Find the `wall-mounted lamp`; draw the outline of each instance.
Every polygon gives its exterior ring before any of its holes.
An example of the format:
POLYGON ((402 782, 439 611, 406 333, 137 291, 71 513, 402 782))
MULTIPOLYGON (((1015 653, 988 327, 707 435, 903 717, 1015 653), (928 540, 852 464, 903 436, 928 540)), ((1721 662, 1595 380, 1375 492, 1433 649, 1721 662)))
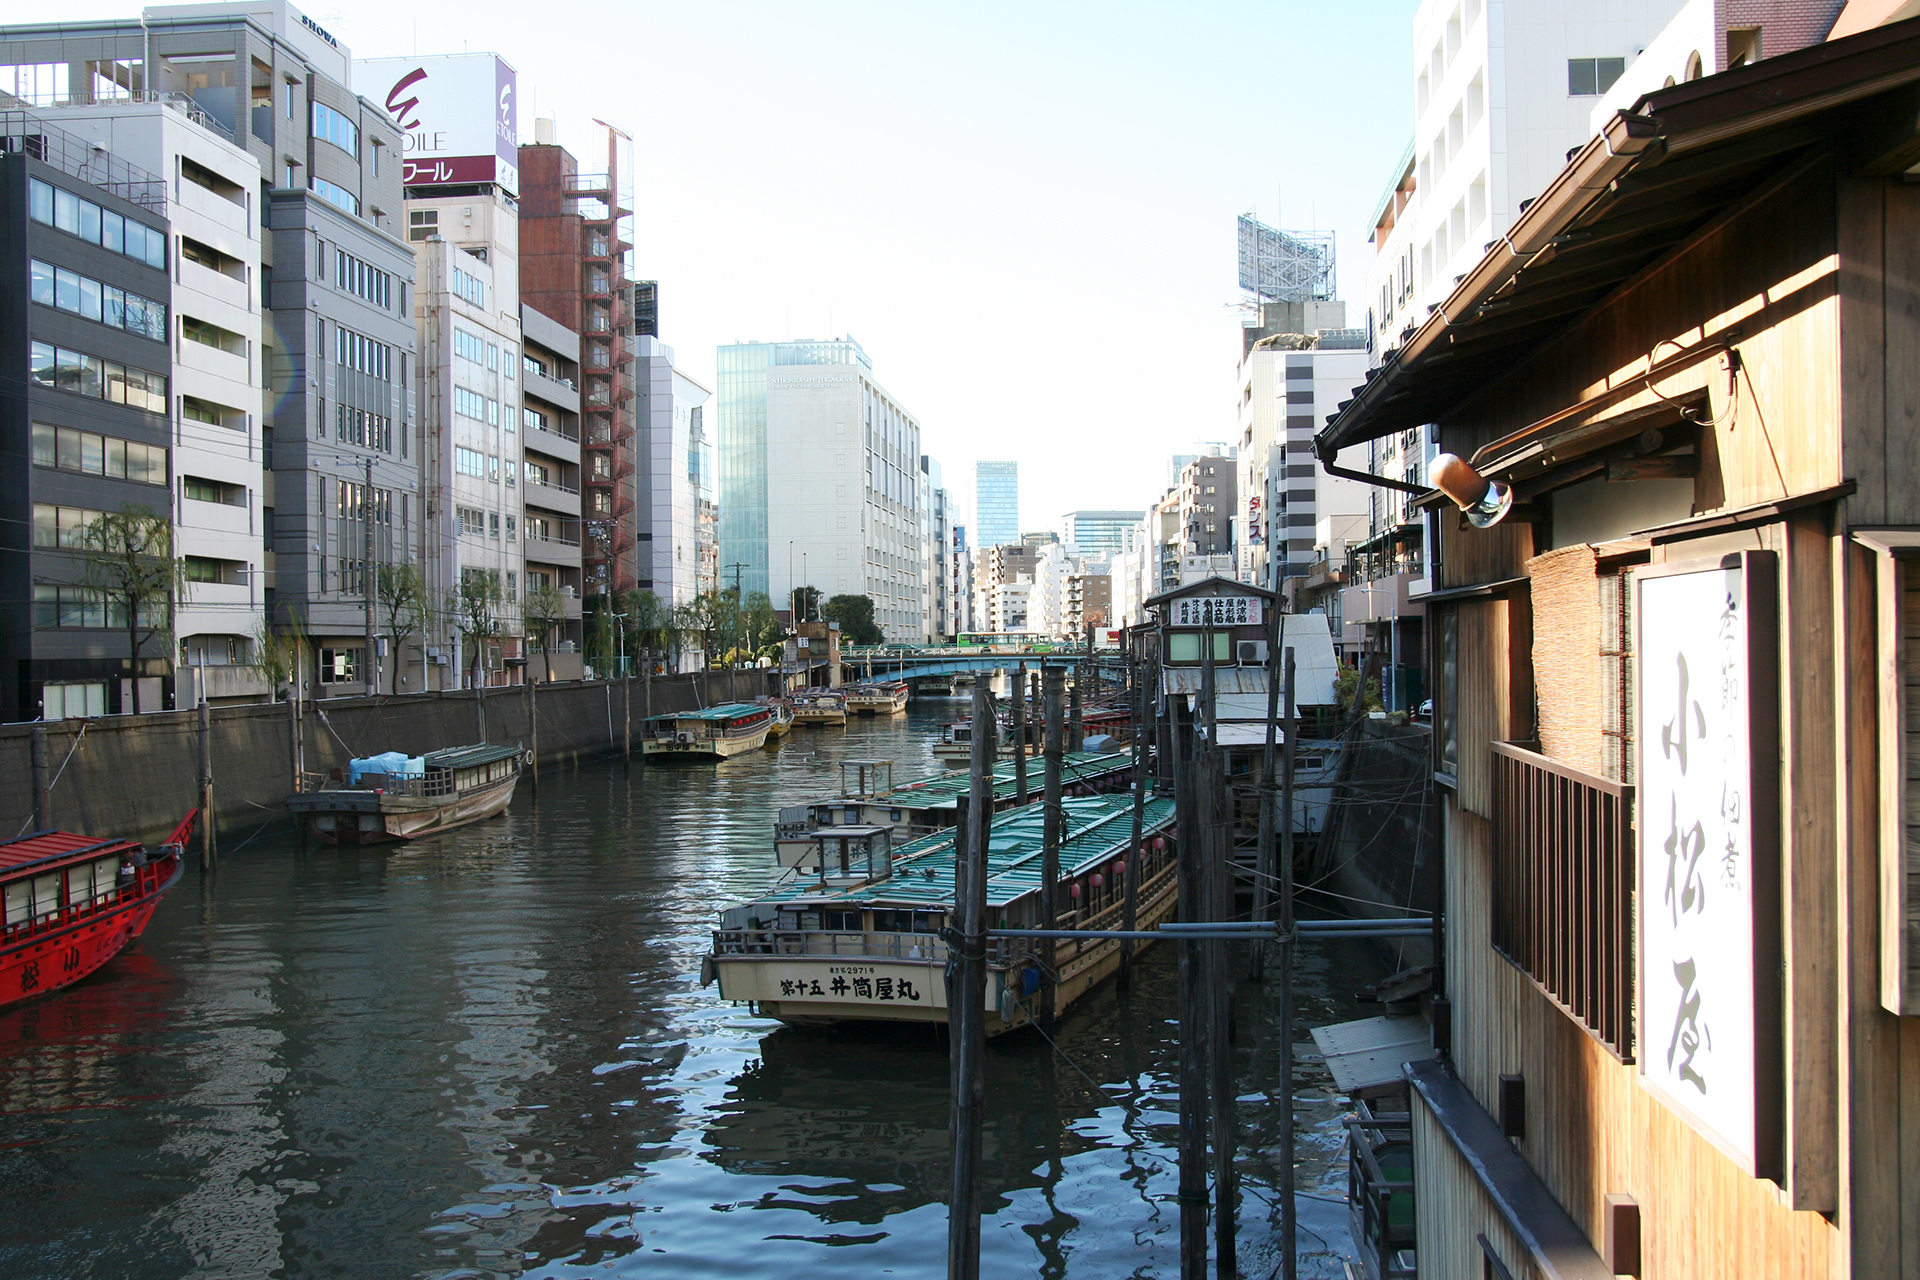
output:
POLYGON ((1509 514, 1514 502, 1511 487, 1486 479, 1465 460, 1453 454, 1440 454, 1434 459, 1429 472, 1432 483, 1453 501, 1471 524, 1478 528, 1488 528, 1499 522, 1509 514))

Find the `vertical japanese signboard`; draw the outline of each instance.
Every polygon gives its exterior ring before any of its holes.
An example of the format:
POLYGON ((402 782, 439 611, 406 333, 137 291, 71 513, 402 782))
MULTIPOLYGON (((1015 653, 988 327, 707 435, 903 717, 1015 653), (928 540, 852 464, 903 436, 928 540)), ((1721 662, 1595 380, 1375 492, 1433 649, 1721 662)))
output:
POLYGON ((1776 613, 1772 556, 1746 552, 1718 562, 1652 567, 1637 575, 1635 666, 1636 822, 1638 837, 1637 1059, 1643 1082, 1750 1172, 1770 1177, 1777 1165, 1779 1046, 1776 613))

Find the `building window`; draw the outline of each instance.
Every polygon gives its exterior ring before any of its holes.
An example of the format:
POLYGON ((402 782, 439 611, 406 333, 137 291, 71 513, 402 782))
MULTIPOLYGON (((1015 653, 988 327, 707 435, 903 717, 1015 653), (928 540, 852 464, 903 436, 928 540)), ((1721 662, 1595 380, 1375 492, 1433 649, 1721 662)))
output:
POLYGON ((158 414, 166 414, 168 407, 168 381, 165 375, 147 372, 104 360, 97 357, 44 343, 30 343, 30 381, 35 385, 102 399, 158 414))
POLYGON ((477 336, 456 327, 454 331, 454 347, 456 356, 478 364, 483 362, 486 344, 477 336))
POLYGON ((36 260, 30 260, 30 297, 32 301, 161 342, 167 341, 167 308, 164 304, 81 275, 73 271, 36 260))
POLYGON ((346 189, 316 176, 312 180, 311 187, 314 192, 348 213, 357 217, 360 213, 360 202, 359 197, 346 189))
POLYGON ((319 649, 319 680, 321 684, 344 683, 356 683, 359 679, 358 672, 361 650, 357 648, 328 648, 319 649))
POLYGON ((76 429, 36 422, 32 424, 32 461, 36 466, 158 485, 167 483, 167 454, 165 449, 76 429))
POLYGON ((283 187, 290 189, 296 189, 299 185, 297 174, 298 165, 292 161, 286 161, 283 166, 284 178, 283 187))
POLYGON ((167 237, 165 232, 131 220, 38 179, 31 179, 29 186, 29 214, 33 220, 59 229, 160 270, 167 268, 167 237))
POLYGON ((296 82, 289 80, 283 83, 283 107, 285 118, 291 120, 295 118, 295 96, 296 82))
POLYGON ((454 293, 477 307, 485 308, 485 282, 458 267, 454 267, 452 271, 454 293))
POLYGON ((456 446, 456 471, 460 474, 481 478, 485 477, 484 455, 475 450, 456 446))
POLYGON ((316 101, 312 105, 312 131, 315 138, 328 142, 358 159, 358 126, 343 114, 324 104, 316 101))
POLYGON ((476 508, 460 507, 456 509, 459 533, 463 535, 485 536, 485 513, 476 508))
POLYGON ((438 210, 434 209, 409 211, 409 241, 424 241, 438 234, 438 210))
POLYGON ((191 500, 235 506, 245 506, 248 500, 244 486, 193 476, 182 477, 181 485, 183 497, 191 500))
POLYGON ((1625 58, 1586 58, 1568 60, 1568 96, 1595 96, 1605 93, 1624 74, 1625 58))

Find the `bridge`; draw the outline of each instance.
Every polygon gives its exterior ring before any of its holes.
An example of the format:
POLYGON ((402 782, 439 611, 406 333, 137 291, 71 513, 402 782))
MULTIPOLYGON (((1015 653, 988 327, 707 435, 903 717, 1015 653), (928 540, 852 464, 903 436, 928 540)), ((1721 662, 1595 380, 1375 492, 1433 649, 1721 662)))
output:
MULTIPOLYGON (((842 646, 840 652, 843 671, 856 674, 862 679, 908 680, 951 674, 1014 669, 1022 661, 1035 670, 1043 666, 1076 666, 1087 658, 1085 645, 1038 644, 1027 646, 1000 645, 984 646, 842 646)), ((1118 669, 1119 650, 1095 647, 1093 657, 1100 667, 1118 669)))

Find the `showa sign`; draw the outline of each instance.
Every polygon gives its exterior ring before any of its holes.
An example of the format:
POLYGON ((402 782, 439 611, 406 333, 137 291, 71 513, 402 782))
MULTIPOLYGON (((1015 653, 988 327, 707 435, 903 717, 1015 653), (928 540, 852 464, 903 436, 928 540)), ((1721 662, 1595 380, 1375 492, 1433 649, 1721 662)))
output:
POLYGON ((1637 1061, 1643 1082, 1750 1171, 1767 1177, 1776 1162, 1778 1053, 1777 930, 1777 827, 1771 761, 1776 757, 1773 560, 1766 553, 1748 553, 1719 563, 1650 567, 1636 576, 1636 823, 1638 835, 1638 996, 1637 1061))

